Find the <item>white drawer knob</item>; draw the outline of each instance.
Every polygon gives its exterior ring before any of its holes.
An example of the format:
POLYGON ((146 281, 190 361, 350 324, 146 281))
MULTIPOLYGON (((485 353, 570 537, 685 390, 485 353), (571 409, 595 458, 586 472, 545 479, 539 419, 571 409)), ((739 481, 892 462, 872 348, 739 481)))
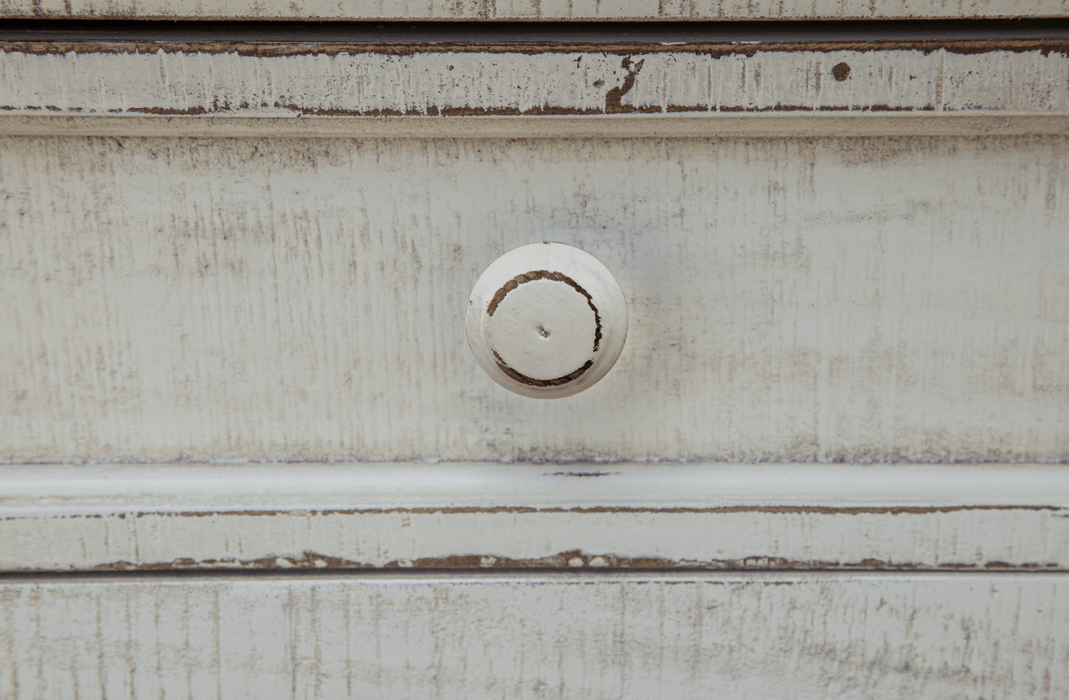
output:
POLYGON ((469 300, 466 322, 469 344, 479 364, 497 383, 514 392, 534 398, 555 398, 573 395, 593 385, 609 371, 621 353, 627 335, 627 308, 622 289, 608 269, 592 256, 572 246, 556 243, 539 243, 516 248, 494 261, 478 279, 469 300))

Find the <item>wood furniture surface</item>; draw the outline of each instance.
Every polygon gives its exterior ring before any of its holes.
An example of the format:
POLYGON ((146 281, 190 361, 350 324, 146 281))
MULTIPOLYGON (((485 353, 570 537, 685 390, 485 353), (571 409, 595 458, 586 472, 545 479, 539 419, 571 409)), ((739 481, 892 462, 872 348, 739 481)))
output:
POLYGON ((1065 2, 627 3, 35 3, 7 0, 0 12, 0 182, 0 697, 976 698, 1062 698, 1069 694, 1069 32, 1065 2), (598 258, 627 298, 628 338, 615 367, 593 387, 566 399, 534 400, 502 389, 474 361, 465 332, 466 303, 482 270, 507 251, 541 240, 570 244, 598 258), (439 24, 445 20, 632 20, 632 24, 439 24), (889 20, 864 23, 708 23, 756 20, 889 20), (320 19, 426 21, 421 24, 318 24, 320 19))

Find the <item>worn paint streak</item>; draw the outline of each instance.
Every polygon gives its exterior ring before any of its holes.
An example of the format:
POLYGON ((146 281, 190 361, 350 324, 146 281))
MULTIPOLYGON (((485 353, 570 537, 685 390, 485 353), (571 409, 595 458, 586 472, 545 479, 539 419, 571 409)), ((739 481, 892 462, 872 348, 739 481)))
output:
MULTIPOLYGON (((633 513, 668 514, 789 514, 850 515, 928 515, 960 512, 989 511, 1029 511, 1061 513, 1069 507, 1050 505, 976 505, 972 506, 881 506, 859 507, 809 506, 742 506, 684 507, 589 506, 569 508, 521 506, 496 506, 359 508, 343 509, 302 509, 296 513, 300 515, 437 514, 449 515, 462 514, 614 514, 633 513)), ((114 514, 119 518, 163 517, 168 518, 243 517, 270 517, 294 514, 294 511, 249 509, 245 510, 163 511, 137 511, 114 514)), ((595 477, 609 474, 604 472, 555 472, 555 476, 578 477, 595 477)), ((0 522, 26 520, 38 516, 0 516, 0 522)), ((64 515, 65 518, 102 518, 100 513, 64 515)))
MULTIPOLYGON (((122 561, 91 566, 87 571, 155 571, 241 569, 268 569, 275 570, 298 569, 506 569, 570 569, 583 568, 628 570, 635 569, 690 569, 767 571, 772 570, 830 570, 929 571, 947 570, 962 571, 984 570, 1043 571, 1069 571, 1069 566, 1055 562, 1010 564, 1005 562, 968 563, 946 563, 933 566, 910 562, 867 559, 855 562, 832 562, 813 560, 790 560, 779 557, 754 556, 741 559, 693 560, 671 560, 655 557, 631 557, 608 554, 589 554, 575 550, 537 559, 516 559, 498 554, 468 554, 393 560, 380 566, 306 551, 299 557, 280 555, 263 557, 251 560, 227 559, 209 559, 197 561, 189 558, 180 558, 169 562, 137 563, 122 561)), ((42 572, 56 569, 28 567, 14 570, 21 572, 42 572)))
POLYGON ((1069 568, 1069 523, 1060 517, 1067 508, 1019 507, 882 509, 782 508, 654 509, 606 508, 412 508, 337 510, 295 509, 275 511, 136 512, 9 516, 0 521, 0 537, 10 544, 0 555, 0 570, 86 570, 98 568, 203 568, 235 566, 249 568, 391 568, 490 565, 507 568, 577 566, 611 567, 818 568, 982 569, 1007 567, 1024 570, 1069 568))

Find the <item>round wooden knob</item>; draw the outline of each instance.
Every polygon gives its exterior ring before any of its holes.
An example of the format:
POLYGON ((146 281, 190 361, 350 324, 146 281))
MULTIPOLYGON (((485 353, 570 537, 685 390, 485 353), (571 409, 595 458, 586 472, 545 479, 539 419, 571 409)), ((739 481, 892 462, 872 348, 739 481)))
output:
POLYGON ((479 364, 498 384, 517 393, 534 398, 555 398, 573 395, 593 385, 609 371, 623 350, 627 331, 627 308, 622 289, 607 268, 592 256, 572 246, 556 243, 538 243, 514 249, 494 261, 479 278, 469 300, 466 322, 469 344, 479 364))

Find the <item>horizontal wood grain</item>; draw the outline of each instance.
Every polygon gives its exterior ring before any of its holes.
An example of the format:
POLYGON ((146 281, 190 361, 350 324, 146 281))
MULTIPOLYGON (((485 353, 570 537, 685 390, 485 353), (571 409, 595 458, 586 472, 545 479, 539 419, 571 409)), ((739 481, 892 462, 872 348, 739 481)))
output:
POLYGON ((0 112, 7 115, 87 116, 125 114, 249 116, 254 117, 331 116, 427 116, 661 114, 915 112, 939 114, 1069 115, 1069 44, 1063 39, 1041 40, 1023 39, 1000 42, 829 42, 818 45, 742 43, 664 45, 544 46, 373 46, 321 43, 173 44, 146 42, 5 42, 0 45, 0 112))
POLYGON ((1069 198, 1069 140, 1053 136, 983 138, 468 140, 9 138, 0 143, 0 270, 5 294, 0 299, 0 459, 10 463, 224 461, 445 461, 1066 462, 1069 458, 1069 237, 1063 236, 1069 198), (470 289, 485 266, 509 249, 541 239, 575 244, 602 260, 620 282, 629 303, 630 335, 618 364, 595 388, 569 399, 537 403, 501 389, 481 371, 468 349, 462 320, 470 289))
POLYGON ((824 698, 1011 699, 1064 697, 1069 690, 1069 582, 1064 575, 906 575, 752 574, 682 575, 373 576, 280 578, 27 579, 0 582, 0 693, 17 698, 189 697, 206 698, 478 697, 695 698, 815 700, 824 698))
POLYGON ((479 0, 370 0, 362 2, 329 2, 325 0, 306 0, 300 3, 278 0, 242 1, 200 0, 147 0, 112 2, 101 0, 5 0, 0 6, 0 16, 47 18, 140 18, 253 19, 276 18, 311 19, 447 19, 495 20, 514 19, 535 20, 574 19, 657 20, 852 19, 1020 17, 1068 16, 1069 8, 1064 0, 967 0, 915 3, 904 0, 739 0, 701 0, 686 2, 679 0, 479 0))
POLYGON ((0 571, 244 569, 435 568, 595 568, 834 569, 1069 570, 1069 468, 1052 465, 696 465, 287 464, 0 467, 0 571))

